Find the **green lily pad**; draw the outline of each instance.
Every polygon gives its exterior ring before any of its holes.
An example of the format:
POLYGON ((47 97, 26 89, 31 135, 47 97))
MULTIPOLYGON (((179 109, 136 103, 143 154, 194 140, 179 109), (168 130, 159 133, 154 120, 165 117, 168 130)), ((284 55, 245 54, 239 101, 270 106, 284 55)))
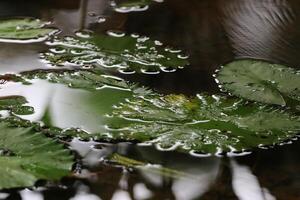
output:
POLYGON ((129 73, 140 72, 150 74, 155 74, 161 71, 172 72, 189 64, 188 63, 187 57, 182 54, 180 50, 176 50, 171 48, 164 48, 159 41, 153 41, 146 37, 141 37, 136 35, 126 36, 125 34, 116 32, 109 32, 108 35, 83 35, 83 33, 76 35, 81 35, 81 38, 66 37, 62 39, 55 39, 54 41, 46 43, 51 47, 50 52, 44 53, 41 57, 53 65, 58 66, 70 64, 82 67, 101 67, 115 69, 123 73, 129 73))
POLYGON ((53 83, 59 83, 64 84, 72 88, 77 88, 89 90, 98 90, 108 86, 122 89, 126 90, 127 88, 129 91, 129 84, 122 79, 117 77, 104 74, 101 70, 76 70, 78 71, 72 70, 56 70, 52 71, 42 70, 33 71, 25 72, 21 74, 22 82, 26 84, 26 82, 30 84, 30 80, 39 79, 47 80, 53 83))
MULTIPOLYGON (((113 106, 123 101, 127 98, 131 98, 134 95, 145 95, 151 92, 145 88, 136 86, 128 83, 122 79, 104 74, 100 71, 95 69, 87 71, 82 70, 77 71, 69 70, 40 70, 25 72, 19 75, 3 75, 8 83, 4 85, 0 96, 6 97, 10 95, 24 95, 22 104, 26 102, 24 96, 28 101, 28 105, 37 112, 28 113, 24 116, 19 116, 23 119, 34 121, 41 121, 49 127, 53 126, 65 129, 75 128, 80 128, 88 132, 93 133, 105 131, 106 118, 106 114, 112 112, 113 106), (36 99, 36 93, 39 93, 39 100, 36 99)), ((15 110, 19 107, 13 104, 7 110, 15 110)), ((84 132, 85 137, 90 137, 88 133, 84 132)))
POLYGON ((24 106, 27 102, 25 98, 21 96, 10 96, 6 97, 0 97, 0 110, 7 110, 12 112, 15 114, 19 115, 23 115, 32 114, 34 111, 32 107, 28 106, 24 106))
POLYGON ((148 9, 149 5, 153 4, 152 3, 158 2, 160 3, 164 1, 162 0, 127 0, 123 1, 118 1, 113 3, 114 8, 116 12, 124 13, 133 12, 144 11, 148 9))
POLYGON ((300 97, 300 72, 295 69, 289 68, 282 65, 268 63, 268 62, 253 60, 238 60, 225 65, 217 74, 217 79, 220 85, 229 92, 237 96, 245 98, 251 100, 266 103, 281 105, 287 105, 291 101, 299 105, 300 97))
POLYGON ((46 23, 41 21, 37 19, 25 18, 21 18, 19 19, 13 19, 1 20, 0 23, 0 42, 36 42, 46 40, 49 35, 54 33, 58 31, 57 29, 51 28, 46 28, 46 23))
POLYGON ((194 155, 208 154, 226 152, 239 152, 261 146, 278 144, 295 136, 300 130, 300 120, 299 116, 295 116, 286 111, 264 105, 249 103, 239 99, 216 96, 198 95, 197 98, 190 99, 182 95, 170 95, 166 96, 152 95, 149 97, 137 98, 126 102, 116 106, 111 117, 112 121, 109 126, 109 135, 111 139, 117 140, 134 141, 151 144, 155 144, 161 150, 177 150, 185 152, 189 152, 194 155))
POLYGON ((46 180, 57 180, 64 176, 69 176, 72 165, 72 160, 73 158, 68 150, 64 149, 62 145, 59 144, 55 141, 46 137, 40 133, 33 127, 19 127, 9 119, 0 119, 0 171, 1 175, 0 184, 0 189, 7 188, 24 187, 33 186, 36 181, 41 179, 46 180))

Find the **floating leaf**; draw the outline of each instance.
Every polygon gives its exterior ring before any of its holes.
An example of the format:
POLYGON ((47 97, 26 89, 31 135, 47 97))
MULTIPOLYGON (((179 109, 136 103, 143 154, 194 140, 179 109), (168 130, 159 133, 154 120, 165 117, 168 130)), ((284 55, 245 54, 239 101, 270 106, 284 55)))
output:
POLYGON ((66 37, 63 39, 55 39, 54 41, 46 43, 51 47, 49 52, 45 53, 41 56, 52 64, 57 66, 69 63, 81 66, 95 66, 111 68, 115 68, 124 73, 130 73, 139 72, 151 74, 159 73, 160 70, 168 72, 171 72, 188 65, 187 57, 181 54, 181 51, 169 48, 163 48, 161 43, 158 41, 153 41, 146 37, 141 37, 136 35, 126 36, 122 33, 114 32, 109 32, 109 35, 96 35, 85 38, 80 38, 66 37))
POLYGON ((129 89, 129 84, 122 79, 117 77, 104 74, 101 70, 92 70, 37 70, 24 72, 19 75, 11 74, 7 74, 0 76, 0 81, 4 82, 11 81, 16 82, 20 82, 26 85, 30 85, 32 82, 32 80, 39 79, 47 80, 53 83, 59 83, 64 84, 72 88, 77 88, 89 90, 98 90, 104 87, 110 86, 111 87, 116 87, 122 89, 129 89))
POLYGON ((1 20, 0 23, 0 42, 36 42, 46 40, 49 35, 54 33, 57 32, 57 29, 51 28, 47 28, 45 27, 46 23, 41 21, 37 19, 25 18, 21 18, 19 19, 15 19, 1 20))
MULTIPOLYGON (((5 75, 6 81, 13 81, 18 83, 3 84, 0 96, 18 95, 22 95, 29 101, 28 104, 37 111, 33 113, 29 113, 25 116, 20 116, 24 119, 32 121, 42 121, 48 126, 55 126, 61 128, 80 128, 92 133, 105 131, 104 125, 106 124, 106 114, 112 112, 113 106, 123 101, 127 98, 131 98, 135 94, 145 95, 151 92, 146 89, 129 84, 122 79, 106 75, 95 69, 89 71, 57 70, 40 70, 25 72, 20 75, 5 75), (36 100, 36 94, 39 94, 39 98, 36 100)), ((11 109, 16 109, 16 105, 10 105, 11 109)))
POLYGON ((11 111, 15 114, 22 115, 32 114, 34 112, 32 107, 28 106, 26 106, 22 105, 27 103, 27 102, 25 98, 21 96, 9 96, 7 97, 0 97, 0 110, 7 110, 11 111))
POLYGON ((268 62, 252 60, 238 60, 230 63, 226 65, 218 72, 217 79, 219 81, 220 85, 233 94, 250 100, 267 103, 281 105, 286 105, 290 101, 297 101, 299 105, 300 97, 300 72, 294 69, 286 67, 281 65, 268 63, 268 62))
POLYGON ((150 98, 146 97, 130 100, 126 103, 122 103, 115 108, 112 117, 112 122, 109 127, 110 137, 116 140, 135 141, 156 144, 159 149, 164 150, 176 150, 193 153, 193 155, 201 153, 239 152, 263 145, 271 145, 278 144, 296 135, 300 130, 300 117, 289 114, 289 112, 258 104, 251 104, 241 100, 232 98, 226 98, 222 96, 215 96, 198 95, 197 98, 189 99, 182 95, 178 95, 158 96, 152 95, 150 98))
POLYGON ((149 5, 155 2, 163 2, 163 0, 125 0, 120 2, 118 1, 113 3, 114 8, 116 12, 124 13, 133 12, 144 11, 148 9, 149 5))
POLYGON ((72 157, 69 151, 63 148, 63 146, 48 138, 38 132, 32 127, 18 127, 8 119, 0 119, 0 171, 1 175, 0 184, 1 189, 5 188, 24 187, 32 186, 38 179, 52 180, 56 180, 69 174, 72 166, 72 157))
POLYGON ((56 70, 52 71, 42 70, 38 70, 34 71, 21 73, 21 77, 23 77, 23 82, 28 81, 35 79, 41 79, 48 80, 49 82, 65 84, 66 85, 73 88, 77 88, 89 90, 98 90, 102 88, 107 86, 116 87, 122 89, 129 89, 129 86, 124 80, 117 77, 104 74, 101 70, 89 70, 91 71, 79 70, 76 71, 72 70, 56 70))

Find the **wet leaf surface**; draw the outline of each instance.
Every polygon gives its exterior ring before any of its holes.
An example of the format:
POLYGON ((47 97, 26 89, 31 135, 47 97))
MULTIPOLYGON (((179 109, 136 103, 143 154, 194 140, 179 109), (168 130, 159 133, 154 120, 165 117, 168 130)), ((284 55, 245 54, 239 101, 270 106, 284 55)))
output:
MULTIPOLYGON (((144 88, 128 83, 122 79, 104 74, 100 71, 96 70, 85 71, 63 70, 37 70, 25 72, 20 75, 5 75, 1 77, 7 81, 2 85, 1 96, 5 99, 9 98, 16 101, 13 95, 19 95, 20 100, 24 100, 18 106, 10 105, 6 109, 0 107, 3 110, 17 110, 19 107, 24 108, 23 103, 27 103, 27 107, 32 109, 32 113, 25 113, 21 118, 36 122, 41 121, 49 127, 53 126, 65 129, 75 128, 74 133, 77 134, 76 128, 80 128, 88 132, 104 132, 107 118, 104 116, 112 111, 113 106, 123 101, 127 98, 131 98, 134 95, 146 95, 152 92, 144 88), (29 101, 27 102, 24 97, 29 101), (33 112, 34 108, 36 112, 33 112)), ((54 135, 64 135, 62 133, 54 135)), ((84 135, 88 134, 84 131, 84 135)))
POLYGON ((26 187, 33 186, 36 181, 40 179, 49 180, 57 180, 69 174, 72 166, 72 156, 68 150, 64 149, 62 145, 58 144, 55 140, 47 138, 32 127, 18 127, 10 118, 0 120, 0 161, 1 165, 0 169, 1 175, 0 184, 0 188, 26 187))
POLYGON ((51 34, 57 32, 57 29, 51 28, 47 28, 45 27, 46 23, 41 21, 37 19, 25 18, 22 18, 18 19, 13 19, 1 20, 0 23, 0 42, 27 42, 42 41, 46 39, 51 34), (29 39, 34 39, 32 40, 29 39))
POLYGON ((163 2, 163 0, 126 0, 124 1, 115 1, 113 4, 114 8, 116 12, 124 13, 133 12, 144 11, 148 9, 149 5, 156 2, 163 2))
POLYGON ((287 111, 276 108, 258 104, 251 104, 239 99, 216 96, 198 95, 197 98, 190 99, 182 95, 154 96, 134 99, 121 104, 115 108, 110 126, 110 138, 115 139, 133 141, 155 144, 161 150, 177 150, 190 153, 201 156, 200 154, 230 152, 239 152, 261 146, 278 144, 289 139, 299 133, 300 127, 300 120, 298 116, 294 116, 287 111), (118 117, 120 121, 116 120, 118 117))
POLYGON ((13 112, 14 114, 23 115, 31 114, 34 112, 32 107, 28 106, 26 106, 22 105, 27 103, 27 101, 24 97, 20 96, 10 96, 8 97, 0 97, 0 110, 7 110, 13 112))
POLYGON ((148 74, 155 74, 161 71, 171 72, 188 65, 187 57, 182 54, 180 50, 176 50, 171 48, 164 48, 159 41, 153 41, 146 37, 135 35, 128 36, 123 33, 110 31, 107 35, 83 35, 86 33, 77 33, 82 37, 80 38, 66 37, 62 39, 55 39, 47 44, 51 47, 50 52, 44 53, 41 57, 56 66, 69 64, 82 66, 92 66, 116 69, 123 73, 131 73, 140 72, 148 74))
POLYGON ((237 96, 245 98, 254 101, 280 105, 288 105, 290 104, 299 105, 300 97, 300 72, 295 69, 289 68, 282 65, 268 63, 268 62, 252 60, 241 60, 237 61, 234 61, 226 65, 218 72, 217 79, 222 87, 233 94, 237 96))

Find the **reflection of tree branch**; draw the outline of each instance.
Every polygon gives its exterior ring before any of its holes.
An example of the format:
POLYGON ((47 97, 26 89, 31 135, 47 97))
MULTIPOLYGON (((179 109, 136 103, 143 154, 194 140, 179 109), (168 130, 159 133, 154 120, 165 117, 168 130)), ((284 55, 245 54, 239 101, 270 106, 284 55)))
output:
POLYGON ((81 30, 85 29, 85 25, 87 10, 87 4, 88 0, 81 0, 80 5, 80 17, 79 26, 79 30, 81 30))

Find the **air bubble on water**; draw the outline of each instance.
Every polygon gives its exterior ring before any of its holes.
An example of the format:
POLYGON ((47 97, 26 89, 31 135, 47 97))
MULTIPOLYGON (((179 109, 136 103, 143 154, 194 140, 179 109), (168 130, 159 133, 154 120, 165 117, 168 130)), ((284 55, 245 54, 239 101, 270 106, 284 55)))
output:
POLYGON ((84 38, 90 38, 93 32, 89 30, 83 30, 79 31, 76 31, 75 34, 77 37, 84 38))
POLYGON ((141 146, 152 146, 152 143, 148 142, 142 142, 144 143, 139 143, 136 145, 141 146))
POLYGON ((139 38, 141 36, 138 34, 134 33, 133 32, 130 36, 134 38, 139 38))
POLYGON ((137 42, 141 43, 145 42, 150 39, 150 38, 146 36, 142 36, 138 38, 137 37, 137 42))
POLYGON ((227 154, 219 147, 217 147, 216 150, 215 156, 220 157, 222 157, 227 154))
POLYGON ((176 150, 180 145, 181 147, 181 143, 180 142, 176 142, 175 144, 169 147, 163 147, 162 145, 158 144, 155 145, 156 148, 160 151, 172 151, 176 150))
POLYGON ((147 69, 141 69, 141 72, 145 74, 156 75, 154 74, 158 74, 161 72, 159 71, 154 71, 147 69))
POLYGON ((107 31, 107 33, 109 36, 116 37, 124 37, 125 35, 125 33, 121 31, 119 31, 113 30, 115 31, 111 30, 109 31, 107 31))
POLYGON ((163 44, 163 43, 157 40, 156 41, 155 39, 154 44, 158 46, 162 46, 163 44))
POLYGON ((180 50, 175 49, 168 47, 166 47, 165 50, 166 52, 175 53, 179 53, 182 51, 180 50))
POLYGON ((147 5, 143 6, 136 6, 124 7, 126 6, 122 7, 115 7, 114 9, 116 12, 123 13, 136 12, 145 11, 150 7, 147 5))
POLYGON ((161 71, 166 72, 175 72, 176 70, 176 68, 168 67, 160 67, 161 71))
POLYGON ((206 153, 200 152, 194 150, 190 150, 192 151, 189 151, 189 153, 191 156, 198 157, 209 157, 213 154, 210 153, 206 153))
POLYGON ((70 50, 70 53, 74 55, 82 55, 83 54, 83 50, 81 49, 74 49, 70 50))
POLYGON ((229 157, 233 157, 244 156, 248 155, 252 153, 251 151, 231 151, 233 152, 228 152, 227 155, 229 157))
POLYGON ((50 48, 49 51, 55 54, 62 54, 66 52, 67 51, 63 48, 58 47, 54 48, 50 48))
POLYGON ((97 21, 95 22, 100 23, 102 23, 106 21, 106 18, 102 17, 98 17, 97 21))
POLYGON ((258 148, 266 150, 269 149, 268 145, 263 144, 259 144, 258 147, 258 148))
POLYGON ((118 71, 123 74, 135 74, 136 72, 134 70, 128 69, 119 69, 118 71))
POLYGON ((180 54, 176 56, 180 59, 188 59, 190 57, 187 55, 182 55, 180 54))

